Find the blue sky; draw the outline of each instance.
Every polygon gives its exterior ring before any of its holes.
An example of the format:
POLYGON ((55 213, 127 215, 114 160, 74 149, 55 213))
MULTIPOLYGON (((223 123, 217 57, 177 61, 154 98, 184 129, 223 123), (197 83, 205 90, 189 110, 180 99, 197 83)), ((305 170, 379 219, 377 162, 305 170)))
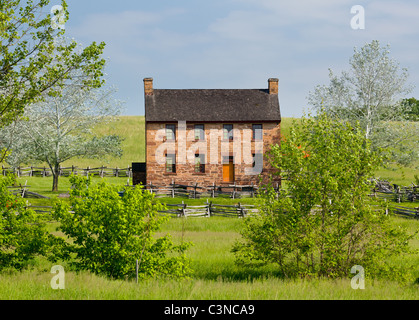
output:
MULTIPOLYGON (((119 90, 115 97, 126 102, 124 115, 144 115, 143 78, 154 77, 154 87, 164 89, 211 88, 229 89, 244 88, 266 88, 268 78, 274 77, 279 78, 281 111, 284 117, 298 117, 308 110, 307 97, 317 84, 328 84, 328 68, 338 73, 348 68, 348 62, 355 48, 377 39, 382 45, 391 44, 391 56, 410 71, 409 81, 416 86, 410 96, 419 97, 419 1, 400 1, 308 0, 292 1, 270 0, 156 0, 152 1, 132 0, 68 0, 70 18, 66 25, 66 35, 85 45, 95 42, 105 41, 107 45, 104 56, 109 59, 106 71, 108 84, 116 86, 119 90), (353 5, 362 5, 365 10, 365 30, 352 30, 350 23, 354 15, 350 12, 353 5)), ((51 7, 60 1, 51 0, 51 7)))

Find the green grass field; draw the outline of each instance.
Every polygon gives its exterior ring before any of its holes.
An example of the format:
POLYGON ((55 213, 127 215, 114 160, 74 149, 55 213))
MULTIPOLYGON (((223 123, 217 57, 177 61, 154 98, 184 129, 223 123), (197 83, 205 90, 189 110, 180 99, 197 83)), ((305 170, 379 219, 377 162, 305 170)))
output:
MULTIPOLYGON (((0 299, 53 299, 84 300, 107 299, 186 300, 190 299, 197 300, 263 300, 286 299, 306 300, 372 299, 415 300, 419 299, 419 285, 411 283, 402 284, 392 281, 376 281, 366 279, 364 290, 353 290, 349 279, 334 280, 322 279, 306 279, 288 280, 277 277, 274 266, 268 266, 261 268, 247 269, 236 265, 230 248, 238 237, 243 220, 231 218, 200 218, 178 219, 174 218, 166 222, 161 233, 170 233, 175 241, 191 241, 195 245, 188 250, 188 255, 192 260, 193 275, 189 279, 181 280, 150 279, 137 284, 133 281, 110 280, 87 272, 76 273, 71 271, 65 272, 65 290, 51 290, 50 283, 53 276, 50 272, 52 264, 42 260, 35 261, 32 270, 4 273, 0 274, 0 299)), ((419 276, 419 255, 414 257, 405 257, 391 263, 408 263, 416 268, 416 275, 419 276)), ((417 228, 417 221, 395 218, 393 222, 408 225, 410 229, 417 228)), ((412 245, 419 248, 417 239, 412 245)))
MULTIPOLYGON (((389 280, 373 280, 366 278, 366 290, 355 290, 351 288, 350 280, 306 279, 290 280, 279 278, 274 265, 251 269, 236 265, 231 250, 233 244, 240 236, 243 219, 233 218, 211 217, 213 218, 189 218, 185 219, 173 218, 164 224, 160 234, 170 233, 175 241, 190 241, 194 244, 188 251, 194 272, 189 279, 183 280, 150 279, 137 284, 133 281, 114 281, 87 272, 75 273, 64 263, 65 271, 65 290, 53 290, 49 284, 53 276, 50 272, 52 264, 42 259, 34 260, 31 268, 20 272, 0 272, 0 299, 59 299, 74 300, 117 299, 200 300, 231 300, 314 299, 331 300, 374 299, 415 300, 419 299, 419 285, 412 280, 407 283, 400 283, 389 280)), ((124 156, 120 159, 110 159, 106 162, 86 159, 74 159, 64 165, 76 165, 80 167, 106 165, 110 167, 125 167, 131 163, 144 160, 144 117, 123 117, 112 126, 96 128, 100 134, 119 133, 124 139, 124 156)), ((23 178, 18 179, 20 183, 30 185, 29 190, 44 194, 52 199, 29 199, 30 204, 41 205, 49 205, 61 194, 67 192, 70 187, 69 179, 61 176, 59 184, 59 192, 51 192, 52 178, 23 178)), ((407 185, 413 181, 414 174, 419 174, 419 170, 404 168, 402 174, 399 170, 381 169, 378 175, 392 182, 407 185)), ((413 278, 419 278, 419 254, 399 257, 388 262, 390 264, 403 264, 411 267, 413 278)), ((419 229, 419 221, 397 217, 391 217, 394 224, 407 226, 412 233, 419 229)), ((254 199, 210 199, 216 203, 230 204, 239 202, 247 204, 254 203, 254 199)), ((191 200, 164 198, 159 200, 166 203, 180 203, 182 200, 191 205, 203 203, 207 199, 191 200)), ((108 182, 123 185, 127 183, 127 178, 105 178, 108 182)), ((283 132, 288 132, 292 119, 283 119, 283 132)), ((410 244, 419 251, 419 238, 410 244)), ((56 222, 49 225, 51 233, 56 231, 56 222)), ((101 178, 93 178, 93 182, 97 182, 101 178)))

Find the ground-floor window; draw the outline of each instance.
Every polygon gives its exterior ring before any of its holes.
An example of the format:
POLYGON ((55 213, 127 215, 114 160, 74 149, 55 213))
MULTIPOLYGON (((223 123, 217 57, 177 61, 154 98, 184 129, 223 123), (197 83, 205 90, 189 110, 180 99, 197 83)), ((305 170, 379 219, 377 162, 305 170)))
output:
POLYGON ((195 157, 195 163, 194 172, 197 173, 205 173, 205 155, 201 154, 196 154, 195 157))
POLYGON ((169 173, 176 173, 176 155, 174 154, 167 154, 166 157, 166 172, 169 173))

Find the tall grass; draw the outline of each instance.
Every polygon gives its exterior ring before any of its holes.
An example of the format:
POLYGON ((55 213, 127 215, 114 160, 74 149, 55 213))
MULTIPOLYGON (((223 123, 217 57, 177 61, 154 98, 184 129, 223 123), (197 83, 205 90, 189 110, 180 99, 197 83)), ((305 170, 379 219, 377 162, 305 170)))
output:
MULTIPOLYGON (((212 218, 203 218, 171 219, 164 224, 160 234, 170 233, 175 241, 191 241, 195 245, 188 250, 188 255, 192 260, 192 267, 195 271, 187 280, 152 279, 141 281, 137 284, 133 281, 112 280, 86 272, 75 273, 65 264, 65 290, 51 290, 50 283, 53 276, 50 272, 52 264, 41 259, 33 262, 33 269, 20 272, 0 273, 0 299, 71 299, 86 300, 105 299, 186 300, 252 300, 295 299, 300 300, 374 299, 415 300, 419 299, 419 285, 411 282, 403 284, 388 280, 374 280, 366 278, 364 290, 353 290, 349 279, 330 280, 326 279, 283 279, 277 275, 274 265, 258 268, 247 269, 235 264, 234 257, 230 250, 235 240, 239 238, 239 231, 243 223, 242 219, 216 217, 212 218)), ((418 227, 417 221, 398 218, 394 218, 394 223, 406 225, 412 230, 418 227)), ((419 278, 418 255, 412 258, 399 257, 401 263, 407 262, 416 268, 416 274, 419 278)), ((414 246, 419 249, 419 243, 415 239, 414 246)))
POLYGON ((32 271, 10 275, 0 275, 0 299, 39 300, 166 300, 390 300, 417 300, 419 297, 417 285, 410 285, 402 286, 391 281, 366 281, 365 290, 355 290, 351 288, 350 280, 328 280, 322 279, 302 280, 284 280, 276 278, 267 278, 251 281, 233 281, 191 279, 182 281, 168 280, 151 280, 143 281, 138 284, 132 281, 110 280, 85 272, 77 274, 72 272, 65 273, 65 290, 52 290, 50 286, 52 275, 47 272, 32 271))

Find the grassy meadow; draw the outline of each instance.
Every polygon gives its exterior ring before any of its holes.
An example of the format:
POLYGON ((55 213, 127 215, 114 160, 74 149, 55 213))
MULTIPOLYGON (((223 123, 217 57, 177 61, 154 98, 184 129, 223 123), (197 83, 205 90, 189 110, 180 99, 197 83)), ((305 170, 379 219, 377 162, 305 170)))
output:
MULTIPOLYGON (((185 280, 151 279, 137 283, 130 280, 112 280, 86 272, 77 273, 64 263, 65 272, 65 290, 53 290, 49 284, 53 276, 50 272, 52 264, 41 258, 33 260, 31 268, 20 272, 10 271, 0 273, 0 299, 25 300, 41 299, 64 300, 125 300, 129 299, 154 300, 324 300, 418 300, 419 296, 419 277, 419 254, 404 256, 389 260, 389 264, 404 264, 412 270, 412 278, 405 283, 388 280, 370 280, 366 269, 365 290, 353 290, 349 279, 332 280, 328 279, 302 279, 290 280, 279 277, 274 265, 250 269, 236 264, 231 249, 235 241, 239 238, 244 219, 234 218, 213 217, 211 218, 172 218, 165 222, 158 235, 170 233, 175 242, 188 241, 193 243, 187 254, 191 261, 191 267, 194 271, 190 278, 185 280)), ((120 134, 124 139, 124 155, 119 159, 96 160, 82 159, 72 159, 63 166, 94 167, 104 165, 110 167, 125 167, 133 162, 144 161, 144 117, 121 117, 112 126, 103 126, 95 129, 101 134, 120 134)), ((21 177, 19 182, 30 186, 29 190, 48 196, 52 199, 27 199, 33 205, 48 205, 57 200, 68 201, 59 195, 67 192, 70 187, 69 178, 61 177, 59 181, 59 191, 54 193, 50 191, 52 186, 52 178, 35 178, 21 177)), ((414 181, 414 175, 419 173, 418 168, 380 169, 378 176, 397 184, 408 185, 414 181)), ((405 226, 413 233, 419 229, 419 220, 407 219, 396 217, 391 217, 394 224, 405 226)), ((235 204, 239 202, 247 204, 255 203, 254 199, 247 198, 238 200, 226 199, 208 199, 216 203, 235 204)), ((191 205, 202 204, 206 199, 191 200, 163 198, 159 200, 166 203, 180 203, 182 200, 191 205)), ((123 185, 127 183, 127 178, 112 178, 105 178, 108 182, 123 185)), ((284 118, 282 127, 284 134, 288 132, 292 119, 284 118)), ((419 238, 411 241, 412 247, 419 250, 419 238)), ((52 222, 49 226, 51 232, 56 233, 57 223, 52 222)), ((101 180, 95 176, 93 182, 101 180)))
MULTIPOLYGON (((325 279, 305 279, 289 280, 278 277, 274 266, 247 269, 235 264, 231 248, 234 242, 239 236, 239 231, 243 223, 242 219, 214 217, 208 218, 171 219, 164 224, 161 234, 170 233, 175 241, 190 241, 195 244, 187 251, 194 272, 188 280, 153 279, 142 281, 137 284, 133 281, 111 280, 86 272, 77 273, 69 270, 65 264, 65 290, 51 290, 50 283, 53 275, 49 272, 53 264, 40 260, 34 261, 32 269, 19 272, 4 272, 0 274, 0 299, 37 299, 94 300, 98 299, 111 300, 139 299, 152 300, 282 300, 367 300, 371 299, 414 300, 419 299, 419 285, 411 282, 403 283, 387 280, 369 280, 366 275, 365 290, 355 290, 351 288, 350 279, 331 280, 325 279)), ((406 257, 399 261, 390 261, 390 263, 407 263, 417 269, 415 274, 419 277, 419 255, 414 257, 406 257)), ((393 222, 407 225, 412 230, 417 227, 417 222, 395 217, 393 222)), ((417 239, 412 245, 419 248, 417 239)), ((51 225, 52 232, 57 225, 51 225)))

